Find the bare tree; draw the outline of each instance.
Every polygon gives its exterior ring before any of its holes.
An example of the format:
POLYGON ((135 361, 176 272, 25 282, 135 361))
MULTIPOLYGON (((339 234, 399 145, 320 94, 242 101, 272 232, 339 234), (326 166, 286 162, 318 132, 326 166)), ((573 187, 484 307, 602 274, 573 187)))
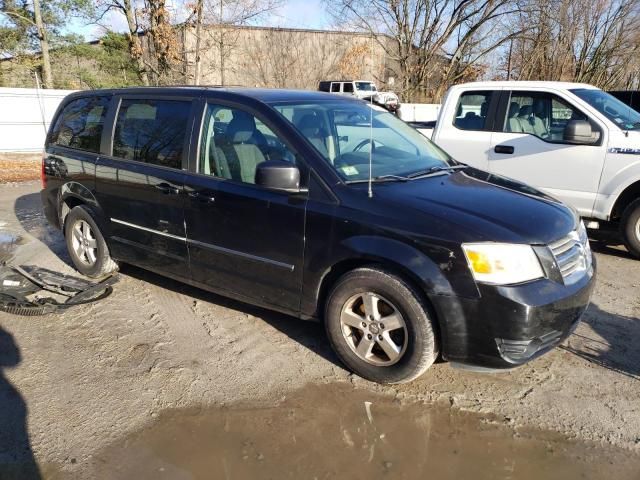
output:
POLYGON ((221 85, 226 84, 227 61, 237 46, 239 35, 238 27, 251 24, 265 17, 281 5, 282 0, 197 0, 193 10, 193 16, 187 21, 195 27, 195 47, 193 51, 187 50, 187 54, 193 53, 195 58, 194 62, 195 66, 193 80, 195 84, 201 82, 202 66, 202 51, 215 51, 217 76, 221 85))
POLYGON ((509 63, 513 78, 524 80, 560 80, 590 83, 605 89, 631 86, 637 77, 638 65, 636 59, 640 50, 640 0, 522 0, 517 23, 529 26, 527 32, 514 39, 509 63))
POLYGON ((127 24, 127 36, 129 47, 129 52, 131 56, 135 61, 140 79, 144 85, 150 85, 149 78, 143 57, 143 50, 140 38, 140 24, 138 20, 138 12, 135 7, 134 0, 98 0, 98 7, 103 11, 97 20, 99 21, 109 12, 114 11, 120 13, 125 17, 127 24))
POLYGON ((508 28, 509 24, 501 21, 518 11, 514 0, 324 0, 335 19, 371 33, 385 50, 387 56, 395 62, 400 92, 405 100, 411 100, 421 94, 439 99, 449 84, 468 77, 473 72, 477 71, 477 62, 519 33, 508 28))

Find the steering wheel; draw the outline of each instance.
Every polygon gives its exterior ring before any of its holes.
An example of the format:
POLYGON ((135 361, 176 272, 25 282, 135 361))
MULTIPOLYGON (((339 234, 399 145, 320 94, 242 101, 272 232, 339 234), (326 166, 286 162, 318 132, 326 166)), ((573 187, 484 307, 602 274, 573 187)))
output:
POLYGON ((370 144, 372 145, 372 151, 374 151, 376 147, 376 143, 380 144, 379 145, 379 146, 383 146, 383 144, 373 139, 365 139, 359 143, 353 150, 353 152, 356 152, 361 150, 365 145, 370 144))

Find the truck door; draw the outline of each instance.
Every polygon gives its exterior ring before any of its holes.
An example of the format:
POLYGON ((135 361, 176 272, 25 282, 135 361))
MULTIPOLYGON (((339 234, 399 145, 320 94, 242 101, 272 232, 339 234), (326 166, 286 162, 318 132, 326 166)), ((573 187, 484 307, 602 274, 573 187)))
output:
POLYGON ((456 160, 486 170, 491 139, 491 130, 494 123, 500 91, 474 90, 462 91, 456 102, 445 101, 445 111, 441 112, 438 122, 448 122, 442 125, 437 125, 434 134, 434 141, 456 160))
POLYGON ((491 148, 489 154, 489 171, 521 181, 546 192, 558 199, 577 208, 582 216, 591 216, 606 155, 606 129, 557 93, 533 91, 504 91, 501 103, 501 122, 497 124, 491 138, 491 148), (593 145, 575 145, 564 142, 564 129, 570 120, 587 120, 591 123, 598 141, 593 145))

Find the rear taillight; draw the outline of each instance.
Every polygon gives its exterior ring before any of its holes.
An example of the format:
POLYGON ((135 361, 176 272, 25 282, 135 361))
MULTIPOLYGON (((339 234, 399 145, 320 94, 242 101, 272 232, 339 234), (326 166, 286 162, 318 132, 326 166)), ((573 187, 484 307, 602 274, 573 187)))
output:
POLYGON ((45 168, 46 156, 46 152, 44 152, 42 156, 41 173, 41 181, 42 189, 45 189, 47 181, 46 176, 45 168))

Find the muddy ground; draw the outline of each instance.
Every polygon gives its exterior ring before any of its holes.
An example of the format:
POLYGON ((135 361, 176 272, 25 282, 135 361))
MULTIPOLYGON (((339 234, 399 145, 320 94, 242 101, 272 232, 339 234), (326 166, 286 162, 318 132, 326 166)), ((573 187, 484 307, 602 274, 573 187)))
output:
MULTIPOLYGON (((48 478, 106 478, 105 469, 119 458, 112 452, 138 451, 137 460, 168 449, 167 444, 152 445, 142 440, 145 431, 166 431, 175 437, 175 418, 188 418, 217 409, 232 409, 239 405, 263 412, 282 411, 291 397, 299 408, 324 408, 322 394, 300 394, 312 388, 342 391, 335 408, 350 401, 349 391, 359 406, 366 397, 411 409, 417 406, 442 415, 474 415, 473 425, 493 425, 511 439, 532 431, 557 439, 613 450, 612 458, 624 458, 626 473, 640 465, 640 265, 621 249, 598 247, 599 276, 593 302, 580 326, 562 347, 517 370, 499 374, 478 374, 453 369, 446 363, 435 364, 424 376, 408 385, 385 387, 368 383, 344 370, 328 346, 321 326, 241 304, 131 267, 124 268, 113 295, 99 303, 75 308, 62 314, 27 318, 0 314, 0 466, 18 460, 26 464, 33 458, 48 478)), ((61 234, 47 226, 40 210, 38 182, 0 184, 0 256, 20 265, 34 264, 73 274, 61 234)), ((271 419, 274 429, 267 437, 277 445, 280 438, 291 440, 287 428, 300 437, 306 430, 276 417, 271 419)), ((167 473, 161 478, 196 478, 168 469, 164 463, 156 471, 167 473)), ((339 440, 328 434, 323 440, 353 447, 338 430, 339 440)), ((382 476, 394 462, 377 455, 382 476)), ((252 449, 250 439, 239 443, 238 463, 245 459, 241 449, 252 449)), ((308 420, 307 430, 315 435, 318 424, 308 420)), ((464 435, 467 423, 453 429, 464 435)), ((510 451, 497 449, 497 455, 504 457, 510 451)), ((507 464, 504 479, 514 473, 507 464)), ((217 425, 218 420, 203 420, 204 424, 217 425)), ((346 421, 338 414, 335 421, 346 421)))

